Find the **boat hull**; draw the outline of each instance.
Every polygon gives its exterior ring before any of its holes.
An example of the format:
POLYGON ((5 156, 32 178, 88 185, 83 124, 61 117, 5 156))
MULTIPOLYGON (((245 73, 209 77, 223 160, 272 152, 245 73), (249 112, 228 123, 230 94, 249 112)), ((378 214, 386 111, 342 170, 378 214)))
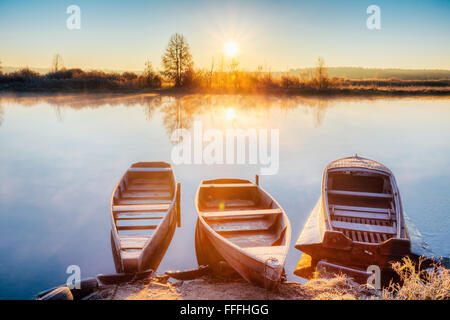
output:
POLYGON ((197 255, 203 256, 199 260, 202 264, 217 265, 213 270, 220 268, 219 272, 223 272, 223 266, 217 264, 221 261, 225 261, 243 278, 249 282, 260 287, 270 290, 274 289, 279 285, 281 277, 284 271, 283 265, 273 269, 271 266, 249 256, 236 249, 227 242, 220 240, 215 233, 210 232, 209 228, 207 228, 200 217, 197 225, 198 231, 198 242, 196 247, 201 246, 202 254, 199 254, 199 249, 197 249, 197 255))
POLYGON ((159 227, 157 231, 153 236, 151 242, 144 248, 142 256, 140 263, 139 271, 149 270, 150 269, 156 271, 158 268, 173 238, 175 231, 177 223, 177 213, 174 205, 166 217, 166 218, 159 227))
MULTIPOLYGON (((179 198, 180 186, 176 182, 171 166, 165 163, 139 163, 131 166, 118 183, 111 198, 111 244, 115 266, 118 273, 133 273, 151 270, 156 271, 160 264, 172 240, 177 224, 180 225, 180 217, 179 198), (124 186, 129 184, 127 175, 131 169, 133 172, 158 173, 163 172, 167 173, 166 182, 160 186, 148 185, 163 177, 152 178, 152 176, 146 176, 147 181, 142 185, 133 183, 133 189, 128 189, 124 186), (120 235, 118 224, 119 214, 123 211, 127 212, 119 218, 125 223, 121 223, 121 230, 130 231, 136 235, 120 235), (121 255, 130 248, 135 251, 140 250, 131 258, 121 255), (171 193, 170 201, 162 195, 171 193), (146 232, 143 236, 138 235, 142 231, 146 232), (121 243, 125 243, 127 245, 121 248, 121 243), (125 205, 118 201, 127 201, 125 205), (143 200, 138 199, 142 194, 143 200), (120 197, 127 194, 127 198, 120 197), (130 200, 130 193, 133 198, 130 200), (166 191, 157 191, 161 189, 166 191)), ((139 180, 140 176, 134 176, 132 179, 139 180)))

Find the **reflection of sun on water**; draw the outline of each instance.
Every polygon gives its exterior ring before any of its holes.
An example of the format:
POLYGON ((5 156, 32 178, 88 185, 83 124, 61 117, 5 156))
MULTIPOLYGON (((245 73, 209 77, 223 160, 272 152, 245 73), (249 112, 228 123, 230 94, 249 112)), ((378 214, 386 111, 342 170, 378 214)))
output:
POLYGON ((235 119, 236 115, 236 113, 234 109, 230 107, 226 109, 226 113, 225 115, 227 120, 231 120, 235 119))

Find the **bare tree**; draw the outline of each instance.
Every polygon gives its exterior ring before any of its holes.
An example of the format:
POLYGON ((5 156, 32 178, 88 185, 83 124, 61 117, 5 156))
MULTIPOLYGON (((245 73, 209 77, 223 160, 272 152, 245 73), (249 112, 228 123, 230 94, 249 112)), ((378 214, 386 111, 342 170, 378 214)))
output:
POLYGON ((320 89, 328 87, 329 82, 328 80, 328 76, 327 67, 325 66, 325 62, 323 58, 319 57, 317 61, 315 71, 315 75, 314 79, 319 89, 320 89))
POLYGON ((52 63, 51 72, 56 72, 62 69, 63 68, 63 64, 61 55, 59 54, 55 54, 53 58, 52 63))
POLYGON ((146 85, 150 87, 160 87, 161 85, 161 80, 160 76, 156 74, 152 66, 151 60, 147 60, 145 64, 144 72, 143 73, 143 77, 145 80, 146 85))
POLYGON ((180 34, 176 33, 170 37, 170 39, 165 52, 162 58, 162 62, 164 70, 162 74, 168 78, 174 81, 177 87, 181 86, 183 82, 183 77, 188 71, 192 69, 193 63, 192 56, 190 52, 190 48, 184 36, 180 34))

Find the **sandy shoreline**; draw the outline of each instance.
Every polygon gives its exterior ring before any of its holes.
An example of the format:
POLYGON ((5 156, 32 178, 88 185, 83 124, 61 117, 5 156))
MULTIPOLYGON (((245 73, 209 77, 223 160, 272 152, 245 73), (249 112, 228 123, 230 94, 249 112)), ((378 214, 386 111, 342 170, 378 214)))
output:
POLYGON ((93 294, 88 298, 94 300, 275 300, 284 299, 289 300, 346 299, 378 299, 376 292, 361 286, 345 277, 338 277, 327 279, 315 279, 308 282, 304 285, 294 282, 283 282, 276 290, 271 292, 252 285, 241 279, 227 280, 206 276, 194 280, 180 281, 164 277, 150 278, 125 284, 105 286, 93 294))

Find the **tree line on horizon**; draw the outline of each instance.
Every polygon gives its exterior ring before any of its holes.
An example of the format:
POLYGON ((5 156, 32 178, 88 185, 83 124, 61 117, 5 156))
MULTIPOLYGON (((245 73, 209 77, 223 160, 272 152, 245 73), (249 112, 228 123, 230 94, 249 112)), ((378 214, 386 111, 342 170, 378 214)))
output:
POLYGON ((352 80, 335 76, 329 76, 329 70, 326 66, 324 59, 318 58, 315 68, 291 70, 287 72, 271 72, 270 68, 259 66, 256 71, 243 71, 238 68, 239 62, 233 58, 227 65, 222 58, 219 64, 215 64, 213 59, 209 68, 194 69, 194 63, 188 42, 182 34, 175 33, 171 37, 161 58, 162 72, 156 72, 148 59, 145 64, 142 74, 127 71, 122 73, 112 72, 108 73, 96 70, 86 71, 78 68, 66 69, 60 55, 54 54, 50 71, 43 76, 27 67, 15 72, 3 74, 0 60, 0 89, 47 89, 51 90, 76 89, 90 90, 97 89, 158 89, 162 87, 169 87, 203 89, 245 91, 279 89, 292 89, 323 90, 340 87, 363 86, 420 86, 449 87, 449 80, 424 81, 427 79, 420 78, 415 81, 406 81, 395 79, 358 79, 352 80))

